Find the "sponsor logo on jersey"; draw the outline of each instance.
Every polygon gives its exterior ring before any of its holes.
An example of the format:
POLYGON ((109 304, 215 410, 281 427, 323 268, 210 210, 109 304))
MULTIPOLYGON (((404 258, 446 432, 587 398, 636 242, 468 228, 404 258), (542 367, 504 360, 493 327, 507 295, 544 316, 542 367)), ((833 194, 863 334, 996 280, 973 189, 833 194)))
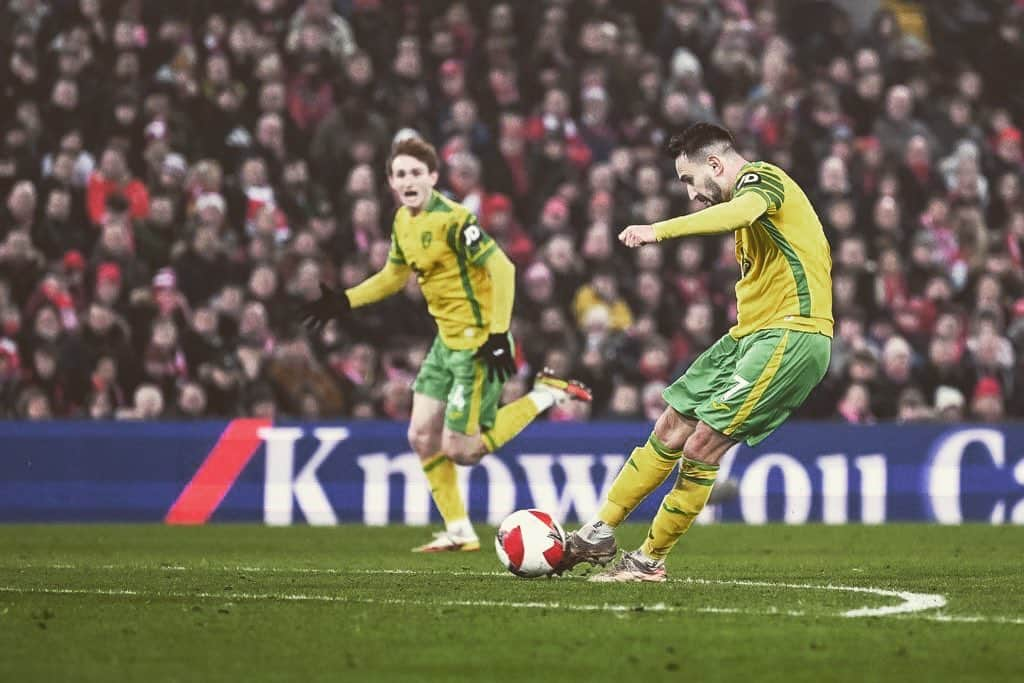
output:
POLYGON ((747 185, 756 184, 761 182, 761 175, 755 172, 748 172, 740 177, 736 185, 737 190, 747 185))
POLYGON ((483 234, 479 226, 474 222, 466 226, 463 231, 463 241, 468 251, 475 252, 479 249, 483 234))

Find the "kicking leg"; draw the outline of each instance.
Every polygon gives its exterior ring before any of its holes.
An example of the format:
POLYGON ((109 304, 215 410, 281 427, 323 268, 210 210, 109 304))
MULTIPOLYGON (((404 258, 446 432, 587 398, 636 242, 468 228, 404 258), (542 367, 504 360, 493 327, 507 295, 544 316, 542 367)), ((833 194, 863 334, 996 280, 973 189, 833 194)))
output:
POLYGON ((673 488, 665 497, 652 523, 646 539, 639 550, 624 554, 617 564, 608 571, 596 576, 591 580, 612 582, 633 581, 665 581, 664 560, 681 536, 686 533, 707 502, 716 478, 720 459, 736 442, 700 421, 684 445, 677 480, 673 488))
MULTIPOLYGON (((526 395, 504 406, 493 414, 493 426, 489 429, 473 434, 466 434, 452 428, 454 424, 447 424, 442 440, 442 448, 457 464, 474 465, 486 454, 497 450, 510 441, 543 412, 554 405, 570 400, 591 401, 591 391, 579 381, 558 378, 546 369, 538 373, 532 390, 526 395)), ((495 407, 500 396, 500 384, 492 394, 495 407)), ((483 415, 488 407, 483 406, 474 412, 483 415)))
POLYGON ((668 407, 659 418, 651 435, 645 444, 634 449, 617 476, 598 515, 569 536, 566 553, 559 571, 563 571, 583 562, 603 565, 613 559, 617 551, 614 535, 615 528, 653 491, 662 484, 680 460, 684 444, 696 428, 697 422, 668 407))

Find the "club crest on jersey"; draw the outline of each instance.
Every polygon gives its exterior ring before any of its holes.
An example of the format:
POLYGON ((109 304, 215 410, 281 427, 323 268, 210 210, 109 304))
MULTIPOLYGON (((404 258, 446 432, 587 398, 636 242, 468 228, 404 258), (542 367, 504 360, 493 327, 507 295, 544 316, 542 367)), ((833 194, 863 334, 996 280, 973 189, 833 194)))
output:
POLYGON ((421 234, 421 245, 423 249, 427 249, 432 242, 433 234, 431 231, 423 231, 421 234))
POLYGON ((761 182, 761 176, 755 172, 748 172, 741 176, 737 182, 736 187, 738 189, 747 185, 756 184, 761 182))

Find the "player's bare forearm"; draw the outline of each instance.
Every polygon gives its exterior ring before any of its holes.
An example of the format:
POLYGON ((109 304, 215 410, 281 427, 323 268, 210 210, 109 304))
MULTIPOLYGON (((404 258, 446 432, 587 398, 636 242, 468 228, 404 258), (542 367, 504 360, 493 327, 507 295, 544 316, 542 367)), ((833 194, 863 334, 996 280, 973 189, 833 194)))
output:
POLYGON ((503 333, 508 331, 511 323, 515 286, 515 269, 514 265, 501 250, 497 249, 487 260, 484 267, 488 271, 492 284, 491 333, 503 333))
POLYGON ((732 232, 738 229, 749 226, 768 210, 768 204, 759 194, 747 192, 729 201, 706 208, 692 214, 656 223, 652 226, 655 239, 659 241, 676 237, 721 234, 732 232))
POLYGON ((356 308, 380 301, 395 294, 403 288, 411 270, 409 266, 388 262, 382 270, 361 283, 345 291, 352 308, 356 308))

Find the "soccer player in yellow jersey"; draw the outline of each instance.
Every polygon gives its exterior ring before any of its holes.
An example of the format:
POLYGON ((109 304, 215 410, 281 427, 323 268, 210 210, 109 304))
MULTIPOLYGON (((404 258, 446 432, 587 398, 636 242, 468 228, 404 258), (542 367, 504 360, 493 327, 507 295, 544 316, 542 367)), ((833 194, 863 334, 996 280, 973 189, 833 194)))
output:
POLYGON ((833 330, 830 250, 819 219, 801 188, 781 169, 765 162, 749 162, 738 153, 732 136, 725 128, 701 122, 672 137, 668 146, 679 180, 686 186, 689 196, 707 207, 693 214, 649 225, 630 225, 618 235, 628 248, 679 237, 734 233, 741 274, 736 286, 737 324, 693 362, 687 372, 663 393, 668 406, 657 421, 647 443, 634 449, 611 487, 598 516, 570 535, 563 571, 581 562, 606 565, 617 553, 613 529, 678 466, 677 483, 664 498, 641 549, 623 554, 615 565, 590 579, 596 581, 665 581, 664 559, 706 504, 716 478, 720 458, 737 441, 755 446, 785 421, 823 377, 829 364, 833 330))
POLYGON ((395 214, 388 262, 380 272, 340 294, 321 283, 322 297, 303 307, 303 315, 308 325, 316 331, 333 318, 343 322, 351 310, 383 299, 400 291, 413 271, 439 331, 415 381, 413 405, 408 439, 420 458, 433 498, 447 527, 430 542, 413 550, 419 552, 479 550, 480 545, 458 488, 454 464, 471 465, 508 442, 549 406, 568 400, 591 401, 590 391, 579 382, 556 377, 546 370, 537 375, 532 392, 498 410, 503 383, 517 370, 509 331, 514 299, 515 267, 467 208, 439 194, 434 188, 438 179, 438 157, 432 145, 418 138, 407 138, 394 145, 388 163, 389 184, 402 205, 395 214))

